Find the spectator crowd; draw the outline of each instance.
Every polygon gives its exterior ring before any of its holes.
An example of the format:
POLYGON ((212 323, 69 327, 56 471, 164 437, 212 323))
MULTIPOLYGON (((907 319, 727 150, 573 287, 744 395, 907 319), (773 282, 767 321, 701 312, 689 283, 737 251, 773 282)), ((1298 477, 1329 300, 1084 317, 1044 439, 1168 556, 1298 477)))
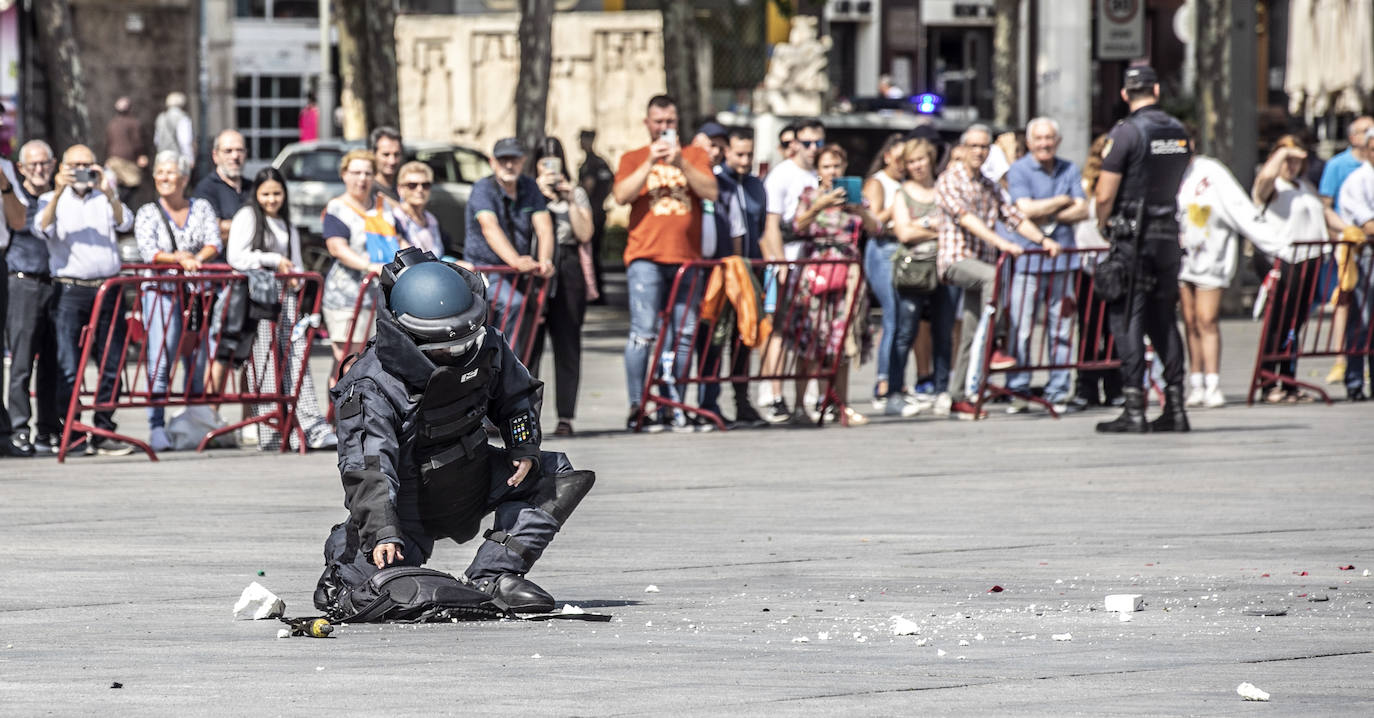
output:
MULTIPOLYGON (((546 339, 552 351, 558 435, 573 435, 581 376, 582 328, 588 305, 605 302, 601 253, 609 200, 629 208, 624 257, 630 319, 623 357, 630 429, 710 431, 717 416, 734 425, 813 424, 826 412, 850 427, 867 423, 865 404, 846 397, 850 371, 873 358, 871 410, 890 416, 979 417, 978 388, 985 344, 994 347, 986 368, 1004 373, 1009 414, 1045 405, 1061 412, 1120 404, 1122 386, 1112 371, 1055 369, 1033 388, 1036 363, 1071 364, 1076 351, 1111 359, 1100 310, 1088 297, 1096 251, 1106 247, 1092 198, 1108 143, 1100 137, 1086 158, 1063 157, 1056 119, 1037 116, 1020 132, 1001 133, 975 123, 950 145, 928 124, 887 140, 864 177, 850 177, 850 152, 828 140, 820 119, 790 123, 777 137, 782 161, 756 176, 754 132, 707 122, 685 135, 672 97, 659 95, 644 110, 645 144, 609 163, 594 152, 595 132, 583 132, 577 173, 557 138, 528 147, 511 137, 491 147, 491 174, 475 182, 468 200, 462 255, 448 258, 486 269, 493 317, 522 317, 535 329, 509 338, 537 375, 546 339), (759 316, 728 329, 735 341, 715 341, 700 311, 709 268, 698 261, 750 259, 740 281, 757 285, 759 316), (693 361, 735 381, 702 382, 695 394, 662 386, 674 402, 644 411, 645 387, 686 382, 693 361), (763 325, 766 314, 772 330, 745 347, 738 337, 763 325), (999 287, 1000 317, 990 323, 985 307, 999 287), (721 411, 722 383, 732 383, 733 412, 721 411), (1035 326, 1043 327, 1043 351, 1031 345, 1035 326)), ((0 404, 0 455, 55 454, 70 397, 82 374, 81 335, 90 326, 95 342, 121 344, 127 325, 108 302, 95 312, 100 285, 121 273, 119 237, 132 233, 141 263, 194 273, 213 263, 240 272, 294 273, 302 267, 300 236, 288 213, 287 181, 272 167, 245 178, 243 135, 227 129, 213 139, 210 168, 192 185, 194 137, 184 95, 172 93, 154 122, 151 149, 127 97, 117 100, 103 164, 85 144, 55 149, 36 137, 20 145, 13 164, 1 158, 0 322, 10 360, 6 397, 0 404), (128 205, 149 171, 155 198, 135 210, 128 205)), ((1222 407, 1218 319, 1223 291, 1236 279, 1240 240, 1249 239, 1269 296, 1312 295, 1327 304, 1346 349, 1369 344, 1368 268, 1342 254, 1335 279, 1316 268, 1330 257, 1301 242, 1346 237, 1353 245, 1374 229, 1374 118, 1350 123, 1349 147, 1314 173, 1309 150, 1295 135, 1280 137, 1248 192, 1220 161, 1196 155, 1178 191, 1183 265, 1178 278, 1190 367, 1188 407, 1222 407)), ((430 165, 407 160, 401 132, 383 126, 338 163, 343 192, 323 207, 322 240, 333 262, 322 286, 323 324, 337 363, 371 337, 380 296, 369 279, 402 248, 415 246, 445 257, 451 250, 450 233, 427 207, 436 178, 430 165)), ((211 345, 182 358, 187 392, 213 396, 244 362, 269 365, 268 347, 280 347, 293 375, 310 351, 291 329, 307 316, 291 298, 275 331, 267 321, 225 352, 211 345)), ((152 347, 177 347, 182 322, 159 320, 184 310, 163 283, 148 281, 135 304, 152 347)), ((332 448, 337 440, 305 371, 297 413, 309 448, 332 448)), ((1305 402, 1293 361, 1278 362, 1262 397, 1269 402, 1305 402)), ((1365 399, 1365 356, 1351 354, 1332 370, 1352 401, 1365 399)), ((96 392, 103 402, 120 391, 120 356, 104 355, 96 392)), ((78 437, 77 453, 128 454, 135 448, 111 437, 78 437)), ((173 351, 163 351, 148 369, 153 392, 169 392, 173 351)), ((163 409, 152 408, 147 418, 153 449, 171 450, 163 409)), ((101 411, 93 425, 114 432, 113 412, 101 411)), ((263 428, 260 447, 289 440, 263 428)))

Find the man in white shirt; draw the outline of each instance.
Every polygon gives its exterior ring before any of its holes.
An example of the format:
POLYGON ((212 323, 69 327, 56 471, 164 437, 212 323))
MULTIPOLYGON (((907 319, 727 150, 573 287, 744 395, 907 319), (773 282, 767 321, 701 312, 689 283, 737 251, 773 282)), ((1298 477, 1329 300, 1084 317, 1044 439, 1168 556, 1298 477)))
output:
MULTIPOLYGON (((792 223, 801 194, 808 188, 818 187, 816 160, 825 141, 825 127, 819 120, 809 119, 797 123, 791 147, 794 155, 770 170, 765 178, 766 209, 765 224, 760 246, 764 259, 769 260, 795 259, 800 255, 801 243, 787 241, 793 236, 792 223)), ((775 332, 766 343, 762 361, 764 374, 776 373, 781 367, 782 349, 780 333, 775 332)), ((782 382, 774 380, 771 384, 773 400, 765 418, 772 423, 787 421, 791 415, 782 396, 782 382)), ((796 397, 798 403, 804 398, 796 397)))
MULTIPOLYGON (((52 191, 40 195, 31 231, 48 242, 49 268, 55 284, 55 321, 58 361, 62 376, 58 394, 59 406, 67 406, 81 371, 81 333, 95 315, 95 301, 101 284, 121 271, 116 233, 131 229, 134 216, 116 197, 89 147, 76 144, 65 151, 52 191)), ((106 294, 96 324, 92 354, 105 357, 96 398, 102 404, 117 399, 123 351, 103 352, 105 346, 123 347, 125 330, 119 292, 106 294), (116 304, 120 304, 121 315, 116 316, 116 304)), ((75 450, 83 454, 124 455, 133 452, 133 446, 113 438, 98 435, 75 450)), ((115 430, 112 410, 95 413, 94 426, 109 433, 115 430)))

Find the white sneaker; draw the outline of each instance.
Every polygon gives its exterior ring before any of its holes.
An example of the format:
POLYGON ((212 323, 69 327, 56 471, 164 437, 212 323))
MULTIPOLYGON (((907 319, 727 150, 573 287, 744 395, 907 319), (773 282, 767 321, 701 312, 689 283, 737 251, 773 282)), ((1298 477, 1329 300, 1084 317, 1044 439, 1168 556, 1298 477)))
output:
POLYGON ((947 417, 951 414, 952 400, 949 392, 942 392, 936 396, 933 407, 933 412, 935 416, 947 417))
POLYGON ((172 450, 173 445, 164 427, 153 427, 150 432, 149 444, 153 451, 160 453, 172 450))
POLYGON ((1198 407, 1203 405, 1207 394, 1206 390, 1201 386, 1192 386, 1190 389, 1185 401, 1185 406, 1190 407, 1198 407))
POLYGON ((1206 392, 1202 405, 1208 408, 1219 408, 1226 406, 1226 399, 1222 392, 1218 389, 1213 389, 1206 392))
POLYGON ((904 418, 908 418, 913 417, 919 414, 921 410, 921 406, 912 402, 904 400, 904 397, 894 396, 888 398, 882 408, 884 414, 890 416, 900 416, 904 418))

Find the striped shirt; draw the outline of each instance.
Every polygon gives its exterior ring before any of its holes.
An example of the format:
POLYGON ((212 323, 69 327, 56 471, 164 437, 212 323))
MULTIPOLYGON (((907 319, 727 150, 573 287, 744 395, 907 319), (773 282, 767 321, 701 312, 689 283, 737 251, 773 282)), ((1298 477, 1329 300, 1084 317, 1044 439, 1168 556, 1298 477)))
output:
POLYGON ((971 173, 964 162, 952 163, 936 182, 936 202, 945 217, 939 225, 937 266, 942 277, 952 265, 964 259, 976 259, 993 264, 997 258, 997 249, 959 225, 959 220, 967 213, 979 219, 991 230, 999 219, 1008 227, 1015 228, 1026 218, 1005 196, 999 187, 980 173, 971 173))

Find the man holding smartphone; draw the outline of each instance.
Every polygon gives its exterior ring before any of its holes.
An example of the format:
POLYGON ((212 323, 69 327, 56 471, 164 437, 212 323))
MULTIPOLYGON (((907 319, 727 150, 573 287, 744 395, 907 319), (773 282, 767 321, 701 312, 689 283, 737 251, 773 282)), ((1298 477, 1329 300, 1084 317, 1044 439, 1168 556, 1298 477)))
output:
MULTIPOLYGON (((631 206, 627 245, 624 255, 629 292, 630 330, 625 352, 626 381, 631 409, 627 427, 632 429, 638 421, 639 403, 645 384, 652 348, 658 332, 658 317, 668 301, 668 295, 681 264, 701 258, 701 201, 718 199, 718 189, 708 153, 695 146, 681 147, 677 133, 677 108, 673 98, 660 94, 649 101, 645 122, 652 143, 625 154, 620 161, 613 190, 616 202, 631 206)), ((695 302, 685 294, 676 298, 671 321, 682 329, 673 364, 675 373, 685 372, 695 329, 695 302)), ((692 431, 684 417, 673 417, 674 430, 692 431)), ((663 425, 646 422, 650 431, 663 425)))
MULTIPOLYGON (((119 201, 88 146, 74 145, 65 152, 52 190, 40 196, 31 232, 48 242, 49 268, 55 291, 55 321, 58 360, 61 376, 58 392, 58 407, 66 407, 82 369, 81 362, 81 331, 92 321, 97 293, 105 280, 118 275, 120 267, 116 233, 130 231, 134 215, 119 201)), ((115 315, 114 295, 108 295, 96 324, 95 347, 124 345, 125 321, 115 315)), ((100 403, 111 403, 117 398, 122 352, 106 352, 96 396, 100 403)), ((80 454, 125 455, 134 451, 132 445, 113 439, 99 437, 68 450, 80 454)), ((116 430, 112 410, 95 413, 94 426, 109 431, 116 430)))

